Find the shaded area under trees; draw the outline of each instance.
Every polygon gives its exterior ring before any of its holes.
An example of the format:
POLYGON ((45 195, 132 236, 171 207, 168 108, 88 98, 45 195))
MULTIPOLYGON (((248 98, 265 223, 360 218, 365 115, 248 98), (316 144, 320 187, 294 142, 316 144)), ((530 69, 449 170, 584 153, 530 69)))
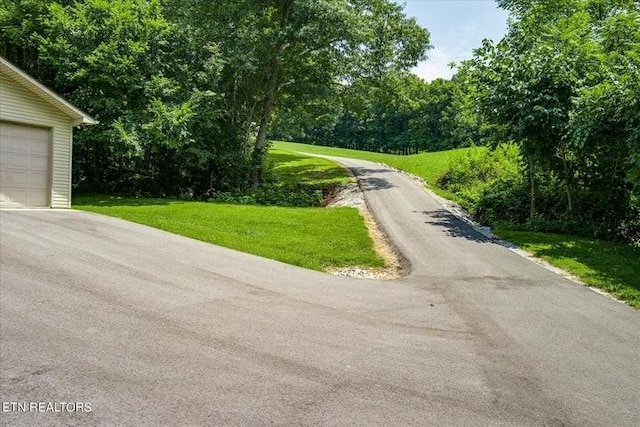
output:
POLYGON ((74 144, 74 180, 78 190, 190 197, 204 197, 218 191, 242 191, 261 182, 264 155, 269 144, 266 137, 275 111, 309 98, 331 86, 358 77, 381 78, 388 73, 406 71, 425 56, 430 34, 404 15, 402 7, 388 0, 234 0, 213 2, 201 0, 85 0, 5 0, 0 11, 0 53, 99 120, 101 124, 77 132, 74 144))

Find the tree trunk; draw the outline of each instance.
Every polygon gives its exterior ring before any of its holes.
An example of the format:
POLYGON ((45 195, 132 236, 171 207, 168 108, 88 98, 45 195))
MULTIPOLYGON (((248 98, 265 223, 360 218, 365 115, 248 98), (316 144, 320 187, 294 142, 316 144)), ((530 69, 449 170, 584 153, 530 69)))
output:
POLYGON ((272 60, 270 70, 270 76, 261 115, 260 123, 253 151, 253 166, 252 187, 256 188, 260 183, 262 175, 262 163, 267 146, 267 132, 271 118, 276 96, 280 64, 279 57, 285 44, 279 43, 276 47, 272 60))
MULTIPOLYGON (((281 61, 281 56, 286 44, 285 38, 281 38, 275 45, 272 56, 270 66, 270 74, 268 84, 266 88, 265 95, 258 132, 255 143, 252 158, 253 162, 252 183, 252 187, 255 188, 259 185, 262 178, 263 159, 267 148, 267 131, 270 124, 273 109, 278 89, 278 84, 281 61)), ((280 27, 282 34, 284 34, 288 24, 290 14, 292 10, 293 4, 292 0, 285 0, 282 5, 280 27)))
POLYGON ((530 189, 530 206, 529 219, 532 220, 535 216, 536 212, 535 205, 535 172, 532 159, 529 162, 529 167, 530 189))
POLYGON ((572 181, 569 168, 566 159, 565 155, 563 150, 562 157, 563 166, 565 177, 565 191, 567 203, 567 209, 570 216, 574 215, 573 214, 573 207, 571 187, 571 181, 572 181))

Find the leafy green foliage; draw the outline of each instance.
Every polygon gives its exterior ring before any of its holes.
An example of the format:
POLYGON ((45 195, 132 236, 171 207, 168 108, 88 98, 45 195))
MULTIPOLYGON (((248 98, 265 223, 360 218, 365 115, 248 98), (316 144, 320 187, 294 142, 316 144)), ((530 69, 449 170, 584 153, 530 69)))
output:
POLYGON ((487 42, 476 52, 474 60, 466 64, 468 74, 474 82, 483 119, 503 134, 495 138, 505 137, 519 143, 527 167, 530 220, 541 218, 594 225, 599 234, 612 236, 620 232, 621 224, 633 222, 630 202, 638 193, 638 83, 638 52, 640 48, 640 7, 638 2, 623 0, 608 3, 597 0, 521 0, 501 2, 503 6, 512 11, 509 34, 497 45, 487 42))
POLYGON ((38 59, 39 36, 43 33, 42 17, 47 15, 49 5, 55 3, 66 3, 66 0, 3 0, 0 9, 0 55, 12 60, 28 73, 35 76, 44 76, 42 65, 38 59))
POLYGON ((208 201, 222 203, 227 203, 243 205, 262 205, 292 207, 318 207, 322 206, 325 200, 326 194, 329 190, 327 187, 314 185, 283 185, 263 184, 257 188, 244 192, 218 192, 212 193, 208 201))
MULTIPOLYGON (((37 34, 22 34, 22 39, 37 38, 39 47, 26 58, 15 57, 19 65, 28 65, 31 60, 41 64, 36 76, 98 119, 101 124, 79 131, 74 139, 74 175, 76 188, 85 191, 105 190, 128 193, 177 194, 228 185, 229 177, 215 172, 229 159, 222 159, 213 153, 223 151, 219 144, 221 131, 214 118, 221 116, 222 100, 210 90, 216 82, 220 57, 215 49, 196 47, 183 31, 165 18, 162 3, 154 0, 131 0, 115 2, 91 0, 85 2, 50 2, 41 12, 37 34), (196 62, 189 56, 195 54, 199 57, 196 62)), ((233 170, 242 170, 243 158, 235 155, 233 170)))
POLYGON ((300 108, 278 114, 271 136, 277 139, 286 139, 323 145, 379 152, 407 154, 425 151, 437 151, 473 145, 479 138, 480 125, 469 96, 465 92, 466 86, 462 79, 447 80, 439 79, 428 83, 414 75, 406 73, 390 73, 377 80, 359 79, 344 87, 329 100, 328 95, 320 99, 323 105, 333 103, 334 109, 317 109, 314 104, 309 108, 300 108), (299 124, 301 114, 306 120, 299 124))
POLYGON ((626 219, 621 222, 618 231, 619 235, 626 241, 631 243, 634 246, 640 248, 640 195, 634 195, 631 199, 629 208, 626 219))
POLYGON ((244 145, 252 144, 252 185, 258 186, 262 173, 263 158, 268 148, 267 133, 275 110, 293 109, 343 81, 357 77, 380 78, 389 72, 406 70, 423 58, 428 45, 429 34, 412 20, 405 17, 400 6, 389 0, 327 1, 309 0, 231 1, 213 2, 200 0, 191 0, 183 2, 172 2, 172 15, 184 25, 194 29, 193 35, 202 45, 219 44, 225 61, 222 69, 221 92, 225 94, 228 114, 225 127, 232 129, 244 145))
POLYGON ((389 0, 260 0, 207 1, 201 0, 121 0, 117 1, 97 0, 78 1, 6 0, 0 10, 0 50, 11 60, 98 119, 101 124, 79 131, 75 137, 74 175, 77 190, 162 195, 189 195, 204 198, 219 192, 242 192, 260 183, 267 145, 266 134, 274 112, 291 110, 323 93, 329 93, 343 82, 358 78, 381 79, 389 73, 406 71, 424 57, 430 34, 402 13, 402 7, 389 0))
POLYGON ((480 220, 489 224, 502 220, 523 220, 527 213, 527 201, 524 187, 522 161, 518 147, 513 144, 501 144, 494 150, 483 148, 472 151, 468 151, 452 160, 449 169, 438 181, 438 185, 454 194, 457 201, 480 220))

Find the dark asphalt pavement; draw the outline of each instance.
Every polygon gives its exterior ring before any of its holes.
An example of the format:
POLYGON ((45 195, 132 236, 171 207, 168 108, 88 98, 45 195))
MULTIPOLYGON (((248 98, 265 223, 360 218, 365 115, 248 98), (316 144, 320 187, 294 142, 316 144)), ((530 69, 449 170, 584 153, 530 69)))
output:
POLYGON ((371 211, 412 266, 409 276, 389 283, 331 276, 248 255, 105 216, 74 211, 0 211, 0 395, 3 405, 1 425, 255 426, 640 426, 640 312, 560 277, 479 234, 455 218, 418 185, 400 173, 372 163, 342 159, 358 175, 371 211), (90 405, 90 412, 10 412, 12 402, 81 402, 90 405))

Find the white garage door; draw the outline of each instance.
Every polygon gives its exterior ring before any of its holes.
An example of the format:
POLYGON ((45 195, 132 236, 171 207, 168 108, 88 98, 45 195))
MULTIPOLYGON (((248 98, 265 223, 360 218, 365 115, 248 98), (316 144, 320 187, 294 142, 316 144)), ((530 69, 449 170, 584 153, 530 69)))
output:
POLYGON ((48 129, 39 128, 0 122, 0 207, 44 207, 49 206, 50 187, 49 182, 50 154, 50 133, 48 129))

